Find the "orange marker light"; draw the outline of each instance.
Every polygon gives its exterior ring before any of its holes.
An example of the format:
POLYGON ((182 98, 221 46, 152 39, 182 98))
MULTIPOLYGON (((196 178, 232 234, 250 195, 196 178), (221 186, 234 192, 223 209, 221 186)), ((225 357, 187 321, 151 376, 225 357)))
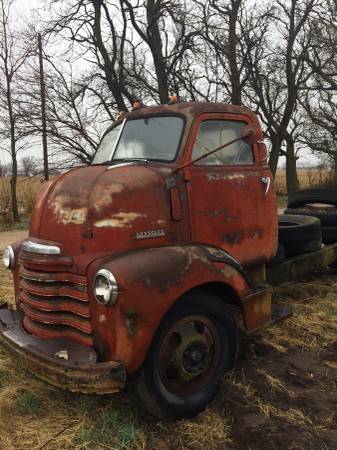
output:
POLYGON ((177 95, 171 95, 173 96, 169 96, 169 103, 167 104, 173 104, 177 103, 178 99, 177 95))
POLYGON ((142 101, 137 100, 133 103, 132 108, 134 110, 140 109, 143 106, 141 102, 142 101))

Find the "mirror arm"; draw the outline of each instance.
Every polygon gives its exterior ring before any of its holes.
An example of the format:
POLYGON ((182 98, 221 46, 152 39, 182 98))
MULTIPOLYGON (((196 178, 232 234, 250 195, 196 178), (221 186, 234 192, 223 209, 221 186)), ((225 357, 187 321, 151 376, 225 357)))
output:
POLYGON ((250 134, 248 132, 247 134, 240 136, 239 137, 224 144, 196 158, 189 161, 174 169, 173 174, 177 173, 180 170, 191 165, 192 164, 216 152, 238 141, 242 139, 249 138, 250 134))

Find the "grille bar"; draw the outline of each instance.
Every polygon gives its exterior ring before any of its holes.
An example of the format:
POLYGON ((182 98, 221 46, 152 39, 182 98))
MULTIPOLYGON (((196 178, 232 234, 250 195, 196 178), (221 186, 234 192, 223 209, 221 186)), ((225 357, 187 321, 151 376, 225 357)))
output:
POLYGON ((31 282, 26 280, 20 279, 19 286, 23 291, 28 292, 34 295, 45 297, 69 297, 84 302, 88 302, 88 298, 87 293, 73 288, 72 286, 67 286, 66 283, 55 283, 51 285, 50 283, 31 282))
POLYGON ((21 266, 19 270, 19 277, 29 280, 41 282, 51 283, 59 281, 64 282, 76 284, 82 286, 82 285, 86 286, 87 282, 86 277, 79 275, 67 272, 60 272, 48 273, 50 272, 45 273, 28 270, 22 266, 21 266))
POLYGON ((81 343, 89 346, 93 346, 93 341, 92 336, 84 333, 79 330, 74 329, 70 327, 62 325, 48 325, 40 323, 37 323, 31 320, 26 316, 23 321, 23 326, 25 330, 29 333, 38 337, 47 339, 60 338, 68 338, 81 343))
POLYGON ((64 297, 55 298, 53 297, 40 297, 33 295, 26 293, 28 292, 21 291, 18 297, 21 302, 29 306, 38 310, 47 311, 66 311, 74 313, 80 316, 90 318, 90 313, 89 309, 87 305, 76 302, 71 299, 64 297))
POLYGON ((52 312, 38 311, 23 303, 19 307, 25 314, 28 317, 32 320, 36 322, 40 322, 44 324, 66 325, 70 327, 75 328, 88 334, 92 334, 92 327, 90 322, 80 317, 70 313, 58 312, 52 312))

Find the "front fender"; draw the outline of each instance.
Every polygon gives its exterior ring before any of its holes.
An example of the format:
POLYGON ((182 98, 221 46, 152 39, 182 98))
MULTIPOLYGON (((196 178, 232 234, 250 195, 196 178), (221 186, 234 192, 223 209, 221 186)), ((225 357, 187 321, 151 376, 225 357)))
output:
POLYGON ((170 246, 139 250, 133 251, 96 260, 91 265, 88 272, 89 288, 92 296, 93 288, 92 284, 96 271, 104 267, 113 273, 118 283, 120 292, 117 303, 113 306, 99 305, 92 297, 91 301, 93 326, 95 331, 95 344, 104 359, 121 360, 130 374, 137 370, 142 363, 147 352, 155 332, 162 319, 173 304, 181 298, 184 293, 198 286, 213 282, 223 283, 231 287, 237 294, 239 299, 247 296, 251 291, 244 276, 234 267, 226 263, 215 262, 208 258, 202 247, 195 245, 184 245, 182 246, 170 246))

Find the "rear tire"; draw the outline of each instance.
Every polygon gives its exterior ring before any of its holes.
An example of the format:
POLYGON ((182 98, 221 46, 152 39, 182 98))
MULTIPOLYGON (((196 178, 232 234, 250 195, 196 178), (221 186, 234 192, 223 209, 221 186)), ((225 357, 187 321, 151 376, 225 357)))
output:
POLYGON ((184 417, 193 417, 203 410, 212 400, 217 390, 220 381, 224 373, 232 369, 238 353, 238 331, 234 321, 223 302, 207 291, 197 290, 188 294, 176 304, 163 320, 158 329, 142 368, 129 381, 129 392, 143 409, 151 415, 161 420, 176 419, 184 417))
POLYGON ((304 253, 309 253, 320 249, 322 244, 322 232, 319 219, 310 216, 298 215, 287 215, 285 214, 278 217, 278 223, 279 243, 284 245, 286 257, 289 257, 304 253))
POLYGON ((316 203, 329 204, 337 206, 337 190, 317 189, 308 189, 300 191, 297 192, 289 193, 288 198, 288 208, 295 208, 310 203, 316 203))
POLYGON ((337 211, 326 211, 323 209, 310 209, 303 207, 297 208, 289 208, 284 211, 284 214, 289 215, 299 215, 310 216, 318 218, 321 222, 322 227, 329 226, 337 226, 337 211))

